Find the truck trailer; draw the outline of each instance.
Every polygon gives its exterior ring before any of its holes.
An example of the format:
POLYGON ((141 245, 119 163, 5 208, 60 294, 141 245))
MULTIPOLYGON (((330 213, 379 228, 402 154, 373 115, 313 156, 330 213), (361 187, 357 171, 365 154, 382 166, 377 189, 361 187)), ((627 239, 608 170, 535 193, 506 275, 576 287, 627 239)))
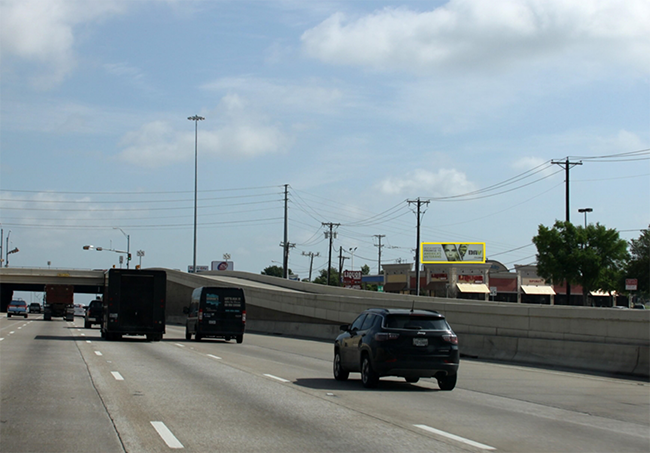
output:
POLYGON ((44 320, 50 320, 54 317, 62 317, 67 321, 74 321, 74 285, 59 285, 50 284, 45 285, 44 316, 44 320))
POLYGON ((120 340, 125 335, 145 335, 149 341, 160 341, 165 331, 166 281, 166 272, 161 270, 117 269, 110 269, 105 274, 103 306, 103 317, 101 327, 101 336, 108 340, 120 340))

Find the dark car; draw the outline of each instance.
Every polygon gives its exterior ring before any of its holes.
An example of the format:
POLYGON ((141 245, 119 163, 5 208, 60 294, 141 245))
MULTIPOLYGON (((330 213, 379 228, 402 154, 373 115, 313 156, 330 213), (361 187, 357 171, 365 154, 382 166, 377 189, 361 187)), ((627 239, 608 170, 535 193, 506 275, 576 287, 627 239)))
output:
POLYGON ((84 321, 84 328, 92 328, 92 324, 101 324, 103 315, 103 303, 100 299, 91 301, 86 310, 84 321))
POLYGON ((9 304, 7 310, 7 316, 9 319, 12 315, 17 316, 22 316, 27 319, 28 315, 28 310, 27 303, 23 300, 12 300, 9 304))
POLYGON ((42 308, 40 304, 35 302, 36 303, 31 303, 29 306, 29 312, 32 313, 42 313, 42 308))
POLYGON ((414 383, 421 378, 435 378, 441 390, 451 390, 456 386, 459 363, 458 339, 443 315, 435 311, 373 308, 362 312, 352 324, 340 326, 343 331, 335 341, 333 366, 335 379, 342 381, 347 380, 350 372, 360 372, 363 385, 367 388, 375 388, 378 384, 381 376, 395 376, 404 377, 407 382, 414 383))

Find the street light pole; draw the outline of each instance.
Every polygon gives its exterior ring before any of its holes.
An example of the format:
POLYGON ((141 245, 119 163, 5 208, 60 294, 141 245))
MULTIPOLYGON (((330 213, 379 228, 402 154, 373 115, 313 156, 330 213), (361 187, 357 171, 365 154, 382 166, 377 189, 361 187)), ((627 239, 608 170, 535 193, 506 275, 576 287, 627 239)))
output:
POLYGON ((353 272, 354 268, 354 252, 356 251, 357 247, 353 247, 355 248, 349 248, 349 250, 351 254, 351 269, 353 272))
POLYGON ((9 241, 11 230, 9 230, 7 236, 6 240, 5 255, 5 267, 8 267, 8 263, 9 247, 9 241))
POLYGON ((127 238, 127 269, 129 269, 129 264, 131 256, 130 253, 130 235, 126 234, 122 229, 118 227, 114 227, 113 229, 117 229, 121 231, 123 235, 127 238))
POLYGON ((592 212, 593 212, 593 209, 591 208, 581 208, 577 210, 580 213, 584 213, 585 223, 585 230, 587 227, 587 213, 592 212))
POLYGON ((198 164, 197 165, 198 157, 198 121, 204 120, 205 118, 197 115, 193 115, 195 116, 188 117, 188 120, 195 122, 195 151, 194 194, 194 221, 193 244, 193 261, 192 272, 196 274, 196 260, 197 238, 197 186, 198 164))

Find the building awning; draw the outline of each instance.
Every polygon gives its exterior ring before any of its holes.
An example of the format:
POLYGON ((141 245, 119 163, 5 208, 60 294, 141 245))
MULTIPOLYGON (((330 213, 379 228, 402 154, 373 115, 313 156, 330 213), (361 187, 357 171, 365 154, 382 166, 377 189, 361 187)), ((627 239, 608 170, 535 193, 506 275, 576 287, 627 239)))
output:
POLYGON ((384 292, 395 292, 404 290, 407 286, 407 282, 390 282, 385 284, 384 285, 384 292))
POLYGON ((490 290, 486 284, 480 283, 482 284, 470 283, 457 283, 456 285, 459 291, 463 293, 476 293, 489 294, 490 290))
POLYGON ((555 295, 556 293, 552 287, 550 286, 525 285, 524 285, 522 285, 521 288, 524 293, 528 295, 555 295))
POLYGON ((433 290, 446 287, 447 283, 442 281, 431 281, 422 289, 427 290, 433 290))

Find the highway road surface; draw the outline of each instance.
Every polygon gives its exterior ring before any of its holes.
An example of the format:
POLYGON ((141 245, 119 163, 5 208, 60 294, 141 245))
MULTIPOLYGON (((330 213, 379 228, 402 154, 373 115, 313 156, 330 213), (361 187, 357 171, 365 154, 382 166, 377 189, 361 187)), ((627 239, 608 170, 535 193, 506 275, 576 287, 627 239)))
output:
POLYGON ((450 392, 440 391, 435 381, 426 379, 412 385, 399 378, 383 378, 377 390, 364 390, 356 373, 345 383, 332 378, 333 344, 246 333, 243 344, 218 340, 186 341, 183 327, 169 326, 162 342, 148 342, 142 337, 126 337, 126 341, 112 342, 101 340, 98 327, 83 329, 83 319, 43 321, 41 315, 30 315, 29 319, 0 317, 0 452, 13 452, 306 452, 650 452, 650 385, 645 381, 467 360, 462 360, 457 388, 450 392))

